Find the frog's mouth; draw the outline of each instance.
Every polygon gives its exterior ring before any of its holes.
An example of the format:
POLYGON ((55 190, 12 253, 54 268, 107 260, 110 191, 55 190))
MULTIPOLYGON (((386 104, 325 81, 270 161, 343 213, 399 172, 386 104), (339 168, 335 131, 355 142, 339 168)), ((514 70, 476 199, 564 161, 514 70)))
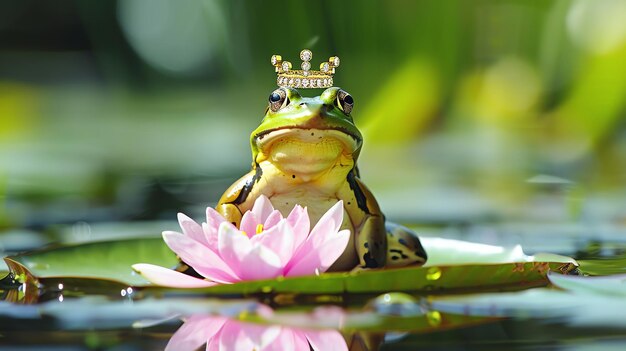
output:
POLYGON ((284 171, 294 173, 317 173, 333 167, 336 164, 348 159, 353 161, 354 153, 360 148, 360 143, 357 138, 341 130, 335 129, 310 129, 289 127, 270 130, 256 136, 255 141, 259 151, 257 161, 269 160, 284 171))
POLYGON ((272 148, 274 143, 284 141, 288 139, 294 139, 300 142, 313 144, 317 145, 329 141, 324 139, 333 139, 343 144, 345 151, 350 154, 354 153, 359 148, 360 143, 355 136, 353 136, 345 131, 340 129, 323 129, 309 128, 286 127, 265 131, 255 136, 255 142, 261 151, 267 151, 272 148))

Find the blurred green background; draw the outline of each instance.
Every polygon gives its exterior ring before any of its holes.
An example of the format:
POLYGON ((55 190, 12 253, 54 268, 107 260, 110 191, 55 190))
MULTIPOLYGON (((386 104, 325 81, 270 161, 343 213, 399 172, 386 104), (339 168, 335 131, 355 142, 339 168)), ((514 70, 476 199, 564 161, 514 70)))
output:
MULTIPOLYGON (((262 118, 268 95, 275 87, 275 74, 268 60, 275 53, 297 64, 300 49, 311 48, 315 65, 335 54, 342 58, 334 82, 355 97, 354 120, 366 136, 360 163, 362 177, 378 198, 388 217, 408 224, 445 229, 436 235, 455 236, 460 228, 471 228, 463 235, 484 242, 513 243, 534 235, 542 248, 568 253, 577 247, 545 236, 560 231, 602 239, 607 232, 626 234, 626 2, 620 0, 490 1, 270 1, 183 0, 55 1, 25 0, 0 2, 0 223, 2 250, 11 251, 39 246, 51 241, 71 241, 143 230, 154 234, 171 225, 177 211, 199 216, 207 205, 214 205, 225 188, 250 168, 249 134, 262 118), (483 229, 495 223, 500 230, 483 229)), ((303 93, 315 96, 322 91, 309 89, 303 93)))

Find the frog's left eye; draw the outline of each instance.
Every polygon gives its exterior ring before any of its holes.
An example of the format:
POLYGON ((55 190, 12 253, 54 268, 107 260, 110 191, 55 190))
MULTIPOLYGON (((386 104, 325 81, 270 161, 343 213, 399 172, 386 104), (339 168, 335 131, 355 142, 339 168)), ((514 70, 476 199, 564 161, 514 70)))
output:
POLYGON ((280 109, 288 105, 289 103, 289 99, 284 89, 279 88, 270 94, 269 99, 269 107, 272 112, 276 112, 280 109))
POLYGON ((336 104, 345 114, 350 114, 352 110, 354 105, 354 101, 351 95, 347 93, 347 92, 343 90, 339 90, 337 93, 336 104))

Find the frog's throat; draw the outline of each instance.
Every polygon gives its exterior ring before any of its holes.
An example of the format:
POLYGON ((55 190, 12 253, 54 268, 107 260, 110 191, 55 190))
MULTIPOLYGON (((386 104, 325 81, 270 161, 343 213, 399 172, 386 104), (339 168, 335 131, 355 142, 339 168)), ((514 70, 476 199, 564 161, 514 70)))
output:
POLYGON ((266 160, 272 163, 278 168, 285 173, 314 176, 330 169, 339 164, 343 166, 353 165, 361 143, 355 138, 343 131, 331 129, 323 129, 285 128, 283 129, 276 129, 265 133, 255 138, 257 150, 255 160, 258 164, 266 160))
POLYGON ((254 142, 258 152, 268 154, 275 143, 289 139, 294 139, 304 143, 316 144, 328 139, 333 139, 343 144, 343 151, 347 154, 353 154, 359 151, 361 144, 359 140, 354 136, 340 129, 323 129, 309 128, 287 127, 285 128, 278 128, 261 133, 255 136, 254 142))

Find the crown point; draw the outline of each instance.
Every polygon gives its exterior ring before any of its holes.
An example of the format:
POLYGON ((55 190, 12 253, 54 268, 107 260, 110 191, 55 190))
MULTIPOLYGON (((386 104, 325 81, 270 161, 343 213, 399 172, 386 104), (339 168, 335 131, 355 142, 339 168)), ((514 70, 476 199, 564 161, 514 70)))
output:
POLYGON ((288 72, 291 68, 292 66, 290 62, 288 61, 283 61, 282 64, 282 69, 284 72, 288 72))
POLYGON ((310 70, 311 66, 310 62, 306 61, 305 61, 303 62, 302 62, 301 66, 302 70, 306 71, 310 70))
POLYGON ((329 63, 328 62, 324 62, 320 64, 320 70, 325 73, 329 71, 330 67, 329 63))
POLYGON ((332 56, 334 57, 330 57, 329 60, 330 64, 334 67, 339 67, 340 63, 340 60, 338 56, 332 56))
POLYGON ((302 61, 310 61, 312 58, 312 53, 310 50, 306 49, 305 49, 300 52, 300 57, 302 61))
POLYGON ((275 66, 281 62, 282 61, 282 57, 279 55, 272 55, 271 60, 271 64, 275 66))

